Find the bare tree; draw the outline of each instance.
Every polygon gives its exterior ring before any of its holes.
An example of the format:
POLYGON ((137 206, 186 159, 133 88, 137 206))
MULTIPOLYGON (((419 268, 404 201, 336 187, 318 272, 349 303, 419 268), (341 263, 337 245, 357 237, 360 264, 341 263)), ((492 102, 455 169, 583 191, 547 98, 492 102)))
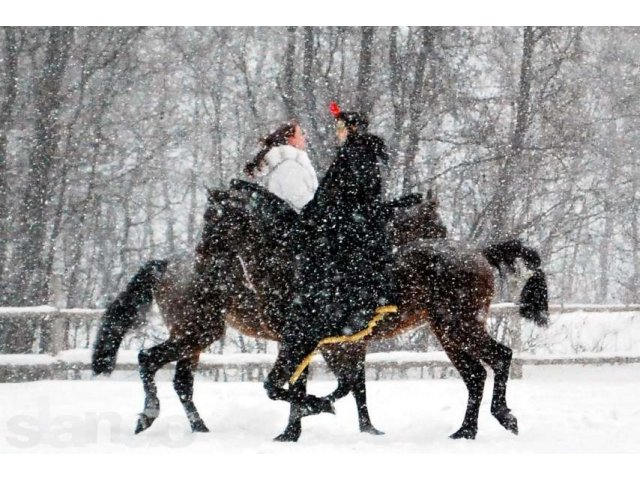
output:
POLYGON ((514 182, 517 165, 521 160, 526 135, 528 131, 531 106, 532 63, 534 51, 536 32, 533 27, 525 27, 523 31, 522 51, 518 92, 515 102, 515 121, 511 137, 500 159, 500 166, 494 195, 487 208, 490 219, 490 235, 493 240, 498 241, 504 240, 512 235, 509 224, 510 212, 514 195, 514 182))
POLYGON ((296 41, 296 35, 297 27, 287 27, 287 41, 284 59, 284 64, 282 78, 280 85, 281 94, 288 118, 294 118, 299 116, 297 108, 296 95, 294 87, 295 75, 296 41))
MULTIPOLYGON (((4 284, 5 270, 9 237, 9 230, 10 224, 8 203, 9 193, 7 159, 7 146, 8 140, 7 136, 12 124, 18 91, 18 67, 19 41, 16 27, 3 27, 4 40, 2 44, 2 54, 3 60, 0 80, 3 90, 2 101, 0 105, 0 284, 4 284)), ((2 294, 2 288, 0 288, 0 298, 4 298, 2 294)))
POLYGON ((49 186, 49 177, 59 160, 59 110, 63 101, 63 88, 62 84, 67 65, 74 32, 72 27, 51 27, 48 32, 43 69, 37 84, 35 103, 36 114, 34 139, 29 162, 29 172, 18 232, 19 241, 15 255, 16 265, 20 265, 12 303, 31 305, 47 302, 47 279, 45 273, 44 249, 47 238, 47 205, 51 198, 51 190, 49 186))
MULTIPOLYGON (((437 185, 442 213, 452 236, 486 243, 517 235, 541 249, 554 301, 637 301, 640 267, 638 134, 640 74, 637 53, 640 43, 637 27, 290 27, 128 28, 61 28, 7 27, 0 30, 0 286, 13 295, 1 303, 23 304, 56 301, 72 306, 101 306, 116 294, 148 256, 194 250, 206 200, 205 185, 224 189, 258 150, 257 139, 281 120, 299 116, 310 137, 310 157, 320 176, 333 159, 335 139, 328 103, 335 99, 346 109, 359 109, 370 113, 372 131, 388 140, 393 159, 386 173, 390 195, 437 185), (53 277, 63 291, 52 295, 47 285, 53 277)), ((24 335, 21 349, 26 352, 31 337, 24 335)))
POLYGON ((409 121, 406 127, 407 135, 407 146, 404 157, 405 167, 403 190, 408 191, 415 182, 414 173, 414 163, 420 147, 420 134, 423 128, 422 121, 425 110, 427 97, 425 91, 428 87, 427 82, 433 82, 435 71, 428 69, 429 65, 433 65, 434 58, 434 43, 436 35, 436 29, 432 27, 421 27, 419 33, 419 46, 418 55, 414 72, 413 83, 408 101, 409 105, 409 121))
POLYGON ((372 112, 373 104, 372 91, 371 93, 374 40, 375 27, 362 27, 359 64, 358 73, 358 79, 356 93, 357 96, 356 101, 357 109, 362 112, 368 115, 372 112))

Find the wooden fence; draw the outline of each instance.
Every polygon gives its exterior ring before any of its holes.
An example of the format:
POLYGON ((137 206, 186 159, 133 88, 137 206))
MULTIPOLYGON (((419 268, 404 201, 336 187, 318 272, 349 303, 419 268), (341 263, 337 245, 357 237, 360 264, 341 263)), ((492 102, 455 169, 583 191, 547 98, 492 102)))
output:
MULTIPOLYGON (((49 306, 40 306, 36 307, 0 307, 0 325, 5 326, 11 323, 30 323, 29 329, 33 332, 33 353, 38 353, 54 355, 63 350, 71 348, 77 348, 82 341, 77 336, 77 332, 81 329, 84 334, 85 346, 89 346, 91 332, 96 332, 104 310, 100 309, 60 309, 49 306), (76 338, 72 337, 75 329, 76 338)), ((5 337, 4 342, 11 340, 5 337)))
MULTIPOLYGON (((9 322, 30 322, 34 332, 34 345, 32 354, 0 355, 0 382, 79 378, 89 375, 91 339, 97 329, 103 310, 77 309, 59 309, 52 307, 0 308, 0 326, 9 322)), ((518 314, 518 307, 512 303, 493 304, 491 311, 492 317, 500 319, 506 332, 505 338, 515 352, 511 374, 515 378, 521 378, 523 365, 610 364, 640 363, 640 356, 610 355, 604 354, 564 355, 538 357, 522 351, 522 320, 518 314)), ((367 354, 367 376, 372 379, 395 378, 408 378, 411 373, 420 377, 445 377, 456 373, 443 352, 391 352, 367 354)), ((267 354, 243 354, 223 355, 203 354, 198 373, 219 381, 236 380, 262 380, 273 364, 274 356, 267 354)), ((550 314, 577 312, 640 312, 640 305, 550 305, 550 314)), ((137 368, 135 352, 121 351, 117 366, 117 372, 134 372, 137 368)), ((320 359, 313 362, 312 375, 329 375, 325 365, 320 359)))

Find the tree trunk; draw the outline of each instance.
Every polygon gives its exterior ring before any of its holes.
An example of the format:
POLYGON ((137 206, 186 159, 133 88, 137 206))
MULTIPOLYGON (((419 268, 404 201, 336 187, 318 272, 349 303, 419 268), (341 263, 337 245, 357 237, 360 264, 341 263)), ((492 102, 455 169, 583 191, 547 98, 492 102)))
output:
POLYGON ((304 27, 304 39, 302 85, 302 91, 303 95, 305 112, 311 123, 314 138, 319 138, 319 129, 315 114, 316 110, 315 86, 313 73, 315 53, 314 42, 315 44, 314 27, 304 27))
POLYGON ((403 78, 401 61, 399 57, 398 44, 398 27, 392 27, 390 32, 389 45, 390 86, 393 110, 393 128, 389 143, 390 152, 396 156, 399 149, 403 123, 406 115, 406 110, 404 106, 403 90, 401 86, 403 78))
MULTIPOLYGON (((640 232, 638 215, 632 215, 631 222, 631 226, 632 274, 627 291, 629 292, 627 295, 627 303, 640 303, 640 232)), ((633 200, 636 213, 640 207, 636 198, 633 200)), ((634 181, 635 186, 637 187, 638 182, 634 181)))
MULTIPOLYGON (((119 260, 119 265, 121 270, 111 288, 115 291, 119 291, 128 280, 129 271, 127 270, 130 264, 130 252, 132 248, 130 244, 131 231, 133 227, 133 222, 132 218, 130 200, 128 196, 124 196, 122 207, 124 216, 122 224, 117 226, 120 231, 119 260)), ((128 187, 131 192, 134 188, 133 181, 128 181, 128 187)))
POLYGON ((80 293, 78 290, 78 284, 83 251, 85 244, 86 221, 89 211, 90 206, 93 206, 93 200, 95 185, 95 177, 96 161, 94 157, 90 181, 87 190, 86 197, 79 210, 79 216, 77 220, 76 233, 73 237, 71 249, 71 263, 68 284, 67 308, 74 308, 83 306, 79 303, 80 293))
POLYGON ((518 98, 516 100, 516 119, 514 129, 511 136, 508 148, 504 154, 498 177, 498 180, 490 209, 490 227, 489 236, 491 240, 496 242, 506 240, 510 235, 510 211, 515 197, 514 186, 514 176, 517 164, 521 161, 525 138, 529 128, 531 85, 532 75, 531 68, 533 59, 534 37, 534 27, 524 27, 518 98))
POLYGON ((285 50, 283 79, 281 87, 281 94, 287 115, 289 119, 294 118, 298 116, 294 86, 295 70, 295 61, 296 35, 297 27, 293 26, 287 27, 287 45, 285 50))
POLYGON ((144 219, 142 222, 143 235, 141 244, 142 250, 148 252, 149 258, 155 258, 156 254, 155 232, 154 223, 155 214, 152 195, 155 190, 149 184, 144 187, 145 196, 144 219))
POLYGON ((357 109, 361 112, 370 115, 373 107, 373 99, 371 94, 372 74, 372 61, 373 55, 375 27, 362 27, 361 43, 356 98, 357 109))
POLYGON ((607 188, 603 195, 605 195, 603 217, 604 215, 604 223, 598 250, 598 266, 599 268, 597 285, 596 302, 603 303, 607 303, 607 299, 609 292, 609 277, 611 268, 611 253, 614 225, 614 218, 617 214, 611 209, 615 208, 613 202, 606 197, 611 193, 615 191, 617 181, 614 162, 606 162, 607 175, 606 184, 607 188))
POLYGON ((20 242, 17 249, 15 264, 20 266, 12 303, 20 305, 35 305, 47 302, 47 278, 45 278, 45 262, 44 253, 47 225, 47 205, 51 196, 49 178, 58 161, 59 121, 59 112, 62 102, 62 83, 69 57, 69 52, 73 37, 73 27, 50 27, 42 76, 39 80, 36 95, 36 111, 34 143, 29 160, 30 165, 26 191, 21 211, 22 222, 18 227, 20 242))
MULTIPOLYGON (((9 238, 9 230, 10 224, 8 198, 9 198, 8 172, 6 159, 8 142, 7 133, 11 128, 14 108, 16 103, 18 80, 18 42, 16 38, 16 27, 2 27, 5 38, 2 54, 3 60, 2 85, 4 86, 3 99, 0 105, 0 284, 5 285, 5 271, 9 238)), ((0 286, 0 300, 4 298, 4 287, 0 286)))
POLYGON ((414 163, 419 149, 420 134, 422 129, 422 115, 426 108, 425 104, 426 100, 424 93, 424 85, 426 80, 433 81, 432 77, 427 80, 425 72, 429 62, 432 58, 435 38, 435 34, 434 27, 421 27, 420 31, 421 37, 421 43, 414 74, 414 80, 411 94, 409 98, 409 123, 407 130, 408 145, 405 154, 405 163, 403 187, 403 192, 408 192, 415 183, 414 163))
POLYGON ((164 203, 164 208, 166 212, 166 217, 167 217, 165 233, 166 238, 166 242, 165 252, 168 254, 175 254, 176 250, 176 243, 175 226, 176 220, 172 209, 171 198, 168 186, 169 186, 168 181, 162 181, 162 188, 164 203))
MULTIPOLYGON (((196 212, 198 208, 197 198, 198 178, 197 172, 201 153, 200 142, 196 141, 193 145, 193 160, 189 174, 188 191, 188 195, 189 201, 187 217, 187 247, 191 249, 195 247, 196 239, 196 212)), ((194 107, 193 121, 194 129, 194 137, 197 139, 201 130, 201 126, 199 100, 196 99, 194 107)))

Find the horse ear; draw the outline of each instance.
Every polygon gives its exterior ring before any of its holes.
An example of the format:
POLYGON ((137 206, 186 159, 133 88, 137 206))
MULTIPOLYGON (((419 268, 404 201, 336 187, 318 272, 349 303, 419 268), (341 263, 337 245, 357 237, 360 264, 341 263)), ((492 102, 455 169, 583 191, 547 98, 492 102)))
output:
POLYGON ((208 195, 208 202, 211 204, 216 204, 221 202, 228 198, 228 193, 220 190, 212 189, 214 188, 205 187, 207 191, 208 195))
POLYGON ((427 192, 427 201, 432 204, 436 206, 440 205, 439 204, 439 201, 437 197, 437 189, 431 188, 429 188, 427 192))
POLYGON ((215 190, 212 189, 207 186, 205 186, 207 193, 208 202, 211 203, 215 200, 214 199, 215 190))
POLYGON ((426 200, 431 203, 434 199, 434 194, 432 188, 429 188, 426 195, 426 200))

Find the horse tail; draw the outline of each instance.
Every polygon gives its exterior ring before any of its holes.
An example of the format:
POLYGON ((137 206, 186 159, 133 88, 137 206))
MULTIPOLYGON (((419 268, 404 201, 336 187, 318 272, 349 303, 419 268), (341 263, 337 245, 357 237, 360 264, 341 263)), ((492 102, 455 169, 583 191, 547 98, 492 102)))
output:
POLYGON ((534 249, 524 246, 520 240, 517 239, 490 245, 482 250, 483 254, 490 264, 501 272, 505 266, 509 272, 515 272, 515 261, 519 258, 523 261, 526 267, 533 272, 532 276, 527 280, 520 294, 520 315, 532 321, 539 326, 547 326, 549 321, 548 304, 548 293, 546 276, 541 267, 541 261, 539 253, 534 249))
POLYGON ((117 352, 126 332, 134 326, 148 309, 153 301, 153 291, 165 272, 168 264, 168 260, 150 260, 144 264, 128 283, 124 291, 119 294, 115 300, 108 305, 102 318, 92 354, 92 372, 97 375, 104 373, 109 374, 114 370, 116 361, 117 352))

